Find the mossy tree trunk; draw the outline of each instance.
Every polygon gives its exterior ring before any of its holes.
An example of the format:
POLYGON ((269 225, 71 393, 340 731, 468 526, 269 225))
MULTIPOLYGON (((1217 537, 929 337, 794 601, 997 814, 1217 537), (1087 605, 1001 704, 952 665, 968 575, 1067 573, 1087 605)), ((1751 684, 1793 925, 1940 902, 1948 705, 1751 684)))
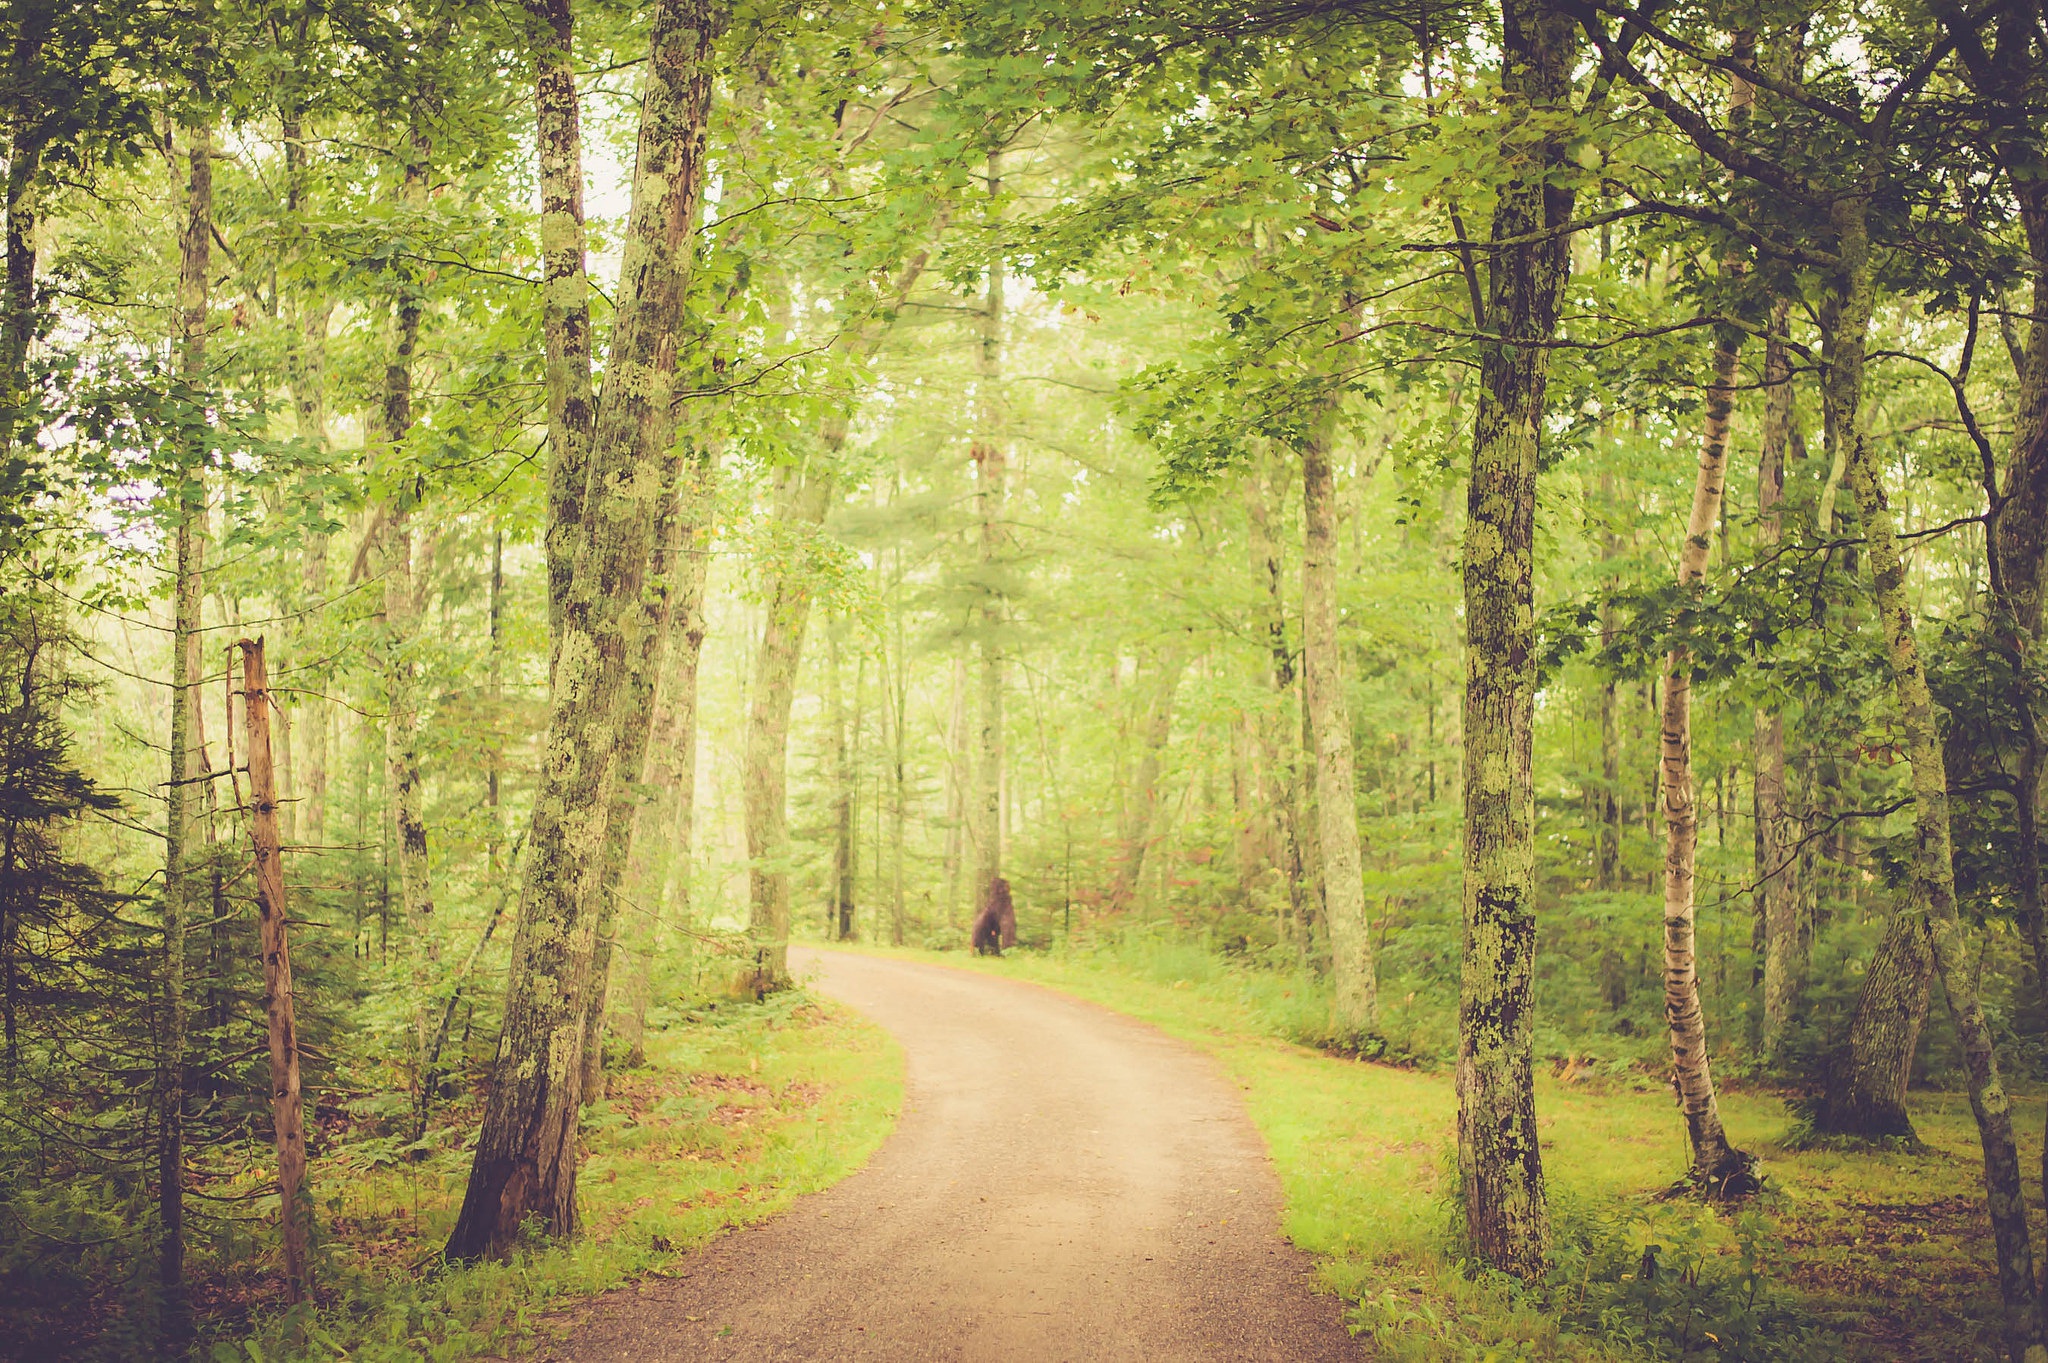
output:
POLYGON ((635 911, 634 945, 616 1025, 627 1048, 627 1064, 643 1064, 652 967, 669 921, 689 922, 693 862, 699 668, 706 631, 704 608, 710 549, 709 521, 715 486, 715 453, 707 452, 692 471, 671 587, 673 602, 667 657, 654 719, 655 733, 647 764, 647 778, 655 794, 638 807, 626 878, 635 911))
POLYGON ((1904 564, 1879 462, 1866 430, 1862 404, 1867 335, 1875 298, 1875 272, 1867 223, 1868 191, 1839 196, 1832 209, 1840 265, 1825 343, 1823 394, 1840 441, 1846 481, 1862 521, 1875 605, 1893 685, 1897 722, 1910 764, 1914 834, 1910 904, 1900 912, 1924 917, 1930 953, 1954 1022, 1983 1155, 1983 1174, 1996 1246, 2009 1349, 2016 1363, 2047 1361, 2009 1098, 1999 1073, 1992 1035, 1979 998, 1973 960, 1956 904, 1947 780, 1935 708, 1920 654, 1904 564))
POLYGON ((1535 648, 1533 553, 1539 439, 1544 417, 1549 350, 1570 268, 1569 237, 1559 231, 1571 218, 1575 195, 1557 181, 1568 160, 1566 129, 1577 32, 1569 16, 1544 0, 1503 0, 1502 97, 1509 119, 1491 232, 1494 240, 1520 243, 1491 250, 1484 330, 1502 338, 1483 350, 1462 567, 1466 619, 1466 681, 1464 707, 1464 953, 1460 981, 1459 1150, 1467 1229, 1475 1256, 1489 1266, 1524 1278, 1539 1275, 1547 1258, 1548 1220, 1533 1092, 1534 804, 1532 761, 1535 648))
POLYGON ((591 333, 581 158, 580 103, 574 77, 572 0, 530 0, 529 9, 538 30, 534 46, 536 133, 541 200, 542 304, 548 427, 548 513, 544 547, 548 575, 551 673, 563 628, 562 616, 576 557, 583 504, 588 488, 595 403, 592 396, 591 333))
POLYGON ((685 457, 673 442, 660 459, 656 515, 644 585, 629 617, 625 669, 617 702, 618 728, 614 737, 615 767, 601 855, 583 914, 594 917, 596 926, 584 1006, 582 1100, 596 1102, 604 1093, 603 1044, 615 943, 623 920, 619 903, 639 815, 649 803, 647 768, 663 659, 668 647, 675 595, 673 576, 679 549, 688 536, 683 517, 701 510, 694 503, 686 507, 677 499, 685 457))
POLYGON ((601 864, 614 781, 633 616, 644 584, 661 497, 662 465, 672 437, 675 345, 689 273, 688 240, 701 204, 716 41, 727 19, 717 0, 660 0, 655 9, 612 346, 593 432, 590 474, 570 583, 562 604, 548 726, 529 830, 504 1019, 491 1087, 463 1206, 446 1251, 454 1259, 505 1254, 532 1217, 554 1236, 573 1232, 584 1009, 596 931, 590 892, 601 864))

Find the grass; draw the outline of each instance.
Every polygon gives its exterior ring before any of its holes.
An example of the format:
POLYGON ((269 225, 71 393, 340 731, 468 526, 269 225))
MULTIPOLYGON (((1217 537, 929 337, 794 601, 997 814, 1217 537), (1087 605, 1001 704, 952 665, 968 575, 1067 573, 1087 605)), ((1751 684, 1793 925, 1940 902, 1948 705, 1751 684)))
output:
MULTIPOLYGON (((220 1331, 209 1351, 216 1363, 345 1358, 361 1363, 521 1355, 562 1327, 557 1313, 574 1299, 670 1269, 684 1253, 727 1228, 760 1220, 861 1167, 891 1128, 902 1101, 902 1056, 891 1038, 857 1016, 797 992, 758 1005, 723 1001, 665 1020, 648 1034, 648 1065, 612 1075, 606 1099, 586 1112, 578 1207, 585 1233, 563 1246, 538 1243, 505 1262, 444 1269, 437 1257, 459 1206, 469 1161, 461 1141, 474 1132, 474 1111, 451 1113, 430 1153, 418 1161, 396 1157, 388 1142, 347 1142, 312 1166, 323 1237, 322 1301, 314 1312, 250 1312, 242 1329, 220 1331)), ((274 1264, 256 1270, 270 1282, 274 1264)))
MULTIPOLYGON (((1633 1272, 1598 1292, 1566 1282, 1546 1306, 1498 1281, 1470 1275, 1449 1249, 1455 1098, 1449 1074, 1342 1060, 1288 1041, 1323 1005, 1276 973, 1238 968, 1199 947, 1150 942, 1109 949, 1012 954, 998 961, 930 951, 888 952, 1043 983, 1146 1021, 1211 1053, 1240 1086, 1283 1179, 1286 1235, 1321 1258, 1325 1283, 1353 1303, 1353 1318, 1389 1360, 1457 1360, 1793 1357, 1922 1363, 2000 1358, 1998 1299, 1974 1124, 1960 1094, 1915 1093, 1914 1113, 1927 1153, 1793 1151, 1784 1144, 1792 1122, 1776 1094, 1723 1089, 1722 1114, 1734 1140, 1765 1158, 1771 1192, 1751 1219, 1653 1199, 1685 1169, 1684 1133, 1670 1093, 1646 1074, 1540 1076, 1537 1107, 1562 1261, 1591 1250, 1634 1257, 1655 1243, 1671 1258, 1690 1245, 1725 1289, 1714 1302, 1660 1298, 1651 1321, 1633 1272), (1725 1312, 1757 1342, 1742 1347, 1711 1336, 1713 1311, 1725 1312), (1791 1302, 1812 1340, 1766 1309, 1773 1290, 1791 1302), (1750 1242, 1751 1260, 1738 1259, 1737 1240, 1750 1242)), ((2020 1104, 2023 1168, 2040 1158, 2041 1102, 2020 1104)))

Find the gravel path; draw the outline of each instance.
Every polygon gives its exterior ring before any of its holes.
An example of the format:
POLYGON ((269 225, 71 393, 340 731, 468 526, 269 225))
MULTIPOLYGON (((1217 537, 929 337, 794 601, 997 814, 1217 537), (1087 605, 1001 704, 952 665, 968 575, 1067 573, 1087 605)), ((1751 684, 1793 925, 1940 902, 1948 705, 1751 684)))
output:
POLYGON ((1339 1301, 1313 1290, 1311 1262, 1278 1234, 1279 1185, 1236 1091, 1209 1060, 1149 1027, 1048 990, 956 969, 832 952, 792 951, 798 973, 891 1031, 908 1055, 908 1093, 899 1126, 865 1169, 768 1222, 718 1239, 684 1263, 680 1276, 605 1296, 552 1354, 566 1363, 806 1360, 1051 1362, 1245 1360, 1321 1363, 1365 1356, 1341 1325, 1339 1301))

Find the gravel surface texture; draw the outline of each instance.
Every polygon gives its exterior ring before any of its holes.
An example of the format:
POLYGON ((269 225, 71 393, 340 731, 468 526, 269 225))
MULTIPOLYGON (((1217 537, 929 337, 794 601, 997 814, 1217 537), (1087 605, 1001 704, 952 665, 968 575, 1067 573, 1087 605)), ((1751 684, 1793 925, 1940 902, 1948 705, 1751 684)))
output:
POLYGON ((898 1127, 865 1169, 766 1223, 722 1237, 684 1261, 677 1275, 599 1297, 549 1356, 565 1363, 800 1360, 1140 1361, 1265 1360, 1312 1363, 1365 1357, 1343 1326, 1339 1300, 1314 1289, 1312 1262, 1279 1235, 1280 1186, 1235 1088, 1209 1059, 1147 1026, 1047 989, 951 968, 836 952, 791 951, 798 974, 892 1032, 908 1056, 907 1100, 898 1127))

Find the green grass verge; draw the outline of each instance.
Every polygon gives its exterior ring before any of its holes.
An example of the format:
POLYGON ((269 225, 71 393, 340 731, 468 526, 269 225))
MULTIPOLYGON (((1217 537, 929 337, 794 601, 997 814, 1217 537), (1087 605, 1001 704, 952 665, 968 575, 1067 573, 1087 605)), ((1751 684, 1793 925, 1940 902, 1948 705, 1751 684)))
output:
MULTIPOLYGON (((1240 1086, 1284 1183, 1286 1235, 1321 1259, 1326 1283, 1353 1303, 1353 1318, 1390 1361, 1806 1358, 1922 1362, 2001 1359, 1995 1277, 1974 1124, 1961 1096, 1916 1092, 1913 1111, 1928 1153, 1793 1151, 1783 1145, 1791 1124, 1781 1099, 1765 1092, 1723 1092, 1723 1116, 1734 1140, 1764 1157, 1772 1192, 1751 1220, 1652 1199, 1685 1168, 1684 1132, 1670 1093, 1644 1075, 1539 1079, 1539 1121, 1560 1241, 1592 1242, 1636 1256, 1650 1243, 1664 1247, 1666 1295, 1644 1307, 1641 1283, 1612 1283, 1601 1301, 1565 1288, 1572 1324, 1499 1282, 1471 1276, 1453 1256, 1446 1179, 1453 1167, 1455 1098, 1449 1074, 1340 1060, 1281 1038, 1321 1003, 1275 973, 1238 968, 1199 947, 1152 942, 1115 949, 1012 954, 1000 960, 925 951, 884 952, 1042 983, 1143 1020, 1212 1054, 1240 1086), (1723 1283, 1711 1302, 1676 1282, 1691 1255, 1723 1283), (1805 1334, 1766 1313, 1756 1283, 1794 1299, 1805 1334), (1737 1258, 1738 1221, 1753 1251, 1746 1265, 1737 1258)), ((2042 1106, 2032 1099, 2021 1110, 2023 1168, 2039 1161, 2042 1106)))
POLYGON ((458 1142, 474 1133, 474 1111, 450 1115, 445 1145, 416 1163, 391 1158, 376 1143, 347 1144, 312 1165, 323 1243, 322 1300, 316 1310, 252 1311, 248 1328, 218 1335, 208 1348, 216 1363, 264 1363, 268 1360, 447 1361, 522 1352, 558 1325, 548 1318, 575 1299, 670 1269, 682 1255, 725 1229, 763 1219, 860 1168, 891 1129, 903 1098, 903 1058, 892 1038, 848 1010, 792 992, 761 1005, 726 1002, 677 1016, 648 1034, 648 1065, 612 1075, 607 1098, 586 1113, 578 1205, 585 1232, 567 1245, 537 1244, 506 1262, 445 1269, 437 1257, 460 1204, 469 1158, 458 1142))

